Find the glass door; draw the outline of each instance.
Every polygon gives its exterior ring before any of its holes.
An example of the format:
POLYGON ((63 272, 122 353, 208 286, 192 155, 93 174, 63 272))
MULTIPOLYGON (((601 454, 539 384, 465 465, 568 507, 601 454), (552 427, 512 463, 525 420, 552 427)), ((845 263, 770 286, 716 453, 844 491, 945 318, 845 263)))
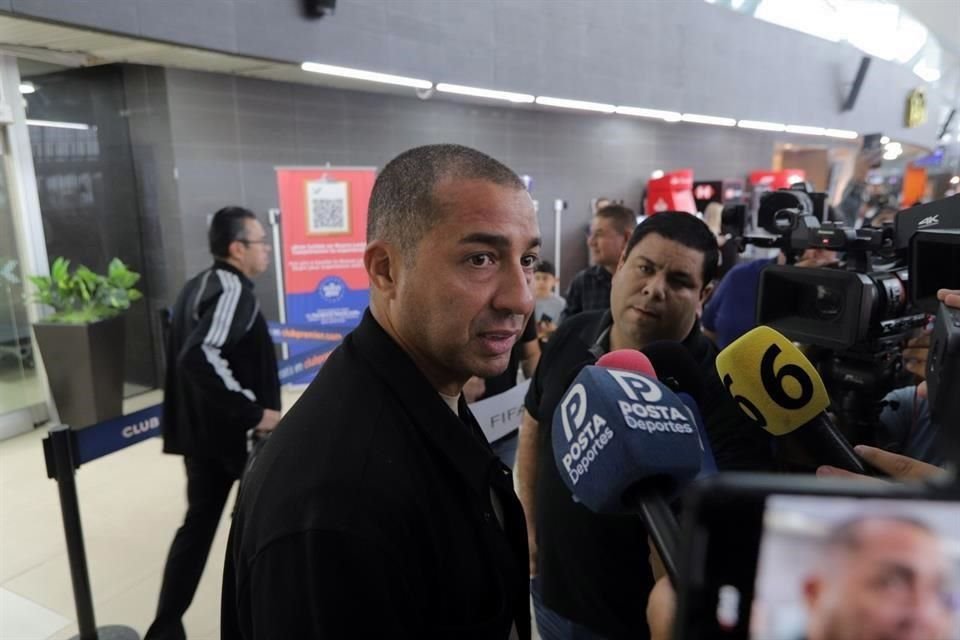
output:
POLYGON ((30 290, 24 275, 23 262, 18 247, 13 205, 8 177, 9 166, 7 150, 6 127, 0 127, 0 152, 3 156, 0 165, 0 438, 3 431, 18 430, 32 427, 32 408, 45 403, 44 383, 36 368, 31 327, 28 317, 26 296, 30 290))

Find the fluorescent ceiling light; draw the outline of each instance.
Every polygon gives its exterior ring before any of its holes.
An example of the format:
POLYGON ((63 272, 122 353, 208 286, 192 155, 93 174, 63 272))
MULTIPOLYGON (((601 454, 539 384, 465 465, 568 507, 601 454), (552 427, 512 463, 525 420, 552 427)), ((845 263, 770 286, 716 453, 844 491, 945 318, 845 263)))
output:
POLYGON ((927 82, 936 82, 941 78, 941 74, 940 70, 926 65, 923 59, 912 68, 913 73, 922 79, 927 82))
POLYGON ((19 89, 20 93, 26 95, 35 93, 36 89, 35 85, 31 82, 23 82, 19 84, 19 89))
POLYGON ((88 130, 92 127, 88 124, 71 122, 41 120, 27 119, 25 123, 29 126, 47 127, 80 130, 88 130))
POLYGON ((732 118, 721 117, 697 114, 685 113, 680 117, 683 122, 702 124, 730 127, 737 125, 737 121, 732 118))
POLYGON ((881 145, 885 145, 890 142, 890 138, 887 136, 882 136, 880 140, 881 145))
POLYGON ((736 125, 741 128, 770 131, 783 132, 786 128, 785 124, 761 121, 749 120, 740 120, 736 125))
POLYGON ((951 177, 950 181, 950 184, 955 185, 960 184, 960 176, 954 175, 956 176, 951 177))
POLYGON ((454 84, 442 83, 436 84, 436 90, 440 92, 484 98, 508 101, 515 103, 533 103, 535 99, 533 95, 472 87, 454 84))
POLYGON ((824 135, 831 137, 845 139, 855 139, 858 137, 858 133, 855 131, 847 130, 835 129, 827 128, 824 135))
POLYGON ((598 112, 607 113, 613 113, 616 109, 615 105, 609 104, 550 97, 538 96, 535 101, 539 105, 570 109, 574 109, 598 112))
POLYGON ((309 62, 305 62, 300 66, 303 70, 316 73, 393 85, 404 86, 421 89, 429 89, 433 86, 432 82, 426 80, 343 67, 309 62))
POLYGON ((824 128, 820 127, 797 125, 787 125, 786 132, 791 133, 809 135, 825 135, 826 131, 824 128))
POLYGON ((660 119, 669 122, 680 122, 682 115, 678 112, 625 106, 617 106, 615 112, 620 115, 624 115, 647 118, 660 119))

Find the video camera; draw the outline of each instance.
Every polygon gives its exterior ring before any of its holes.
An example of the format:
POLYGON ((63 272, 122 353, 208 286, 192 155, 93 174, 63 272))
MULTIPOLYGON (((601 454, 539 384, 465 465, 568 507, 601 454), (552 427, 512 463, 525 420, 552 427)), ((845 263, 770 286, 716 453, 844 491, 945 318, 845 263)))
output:
POLYGON ((901 342, 914 330, 927 324, 928 315, 937 311, 936 291, 941 288, 960 289, 960 195, 899 211, 891 227, 851 229, 838 223, 823 222, 825 195, 794 187, 768 193, 761 200, 757 220, 771 236, 744 236, 741 243, 780 248, 787 256, 787 265, 770 265, 761 272, 757 306, 757 324, 767 325, 798 342, 815 347, 810 358, 817 362, 834 400, 841 426, 852 435, 874 423, 881 398, 901 382, 901 342), (810 247, 844 252, 841 268, 799 268, 793 264, 810 247))

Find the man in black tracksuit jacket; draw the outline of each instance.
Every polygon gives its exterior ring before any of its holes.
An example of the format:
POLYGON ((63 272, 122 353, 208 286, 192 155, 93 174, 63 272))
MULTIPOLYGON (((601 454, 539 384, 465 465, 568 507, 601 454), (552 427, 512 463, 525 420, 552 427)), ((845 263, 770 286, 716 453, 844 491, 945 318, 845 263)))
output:
POLYGON ((166 562, 156 618, 146 635, 147 640, 186 638, 181 620, 196 591, 231 486, 241 475, 247 455, 247 442, 273 430, 279 420, 280 390, 274 348, 250 279, 268 268, 270 247, 265 231, 252 212, 238 207, 227 207, 214 214, 209 231, 210 248, 216 262, 186 283, 176 302, 167 347, 167 367, 162 424, 165 452, 185 456, 188 508, 183 525, 178 529, 166 562))

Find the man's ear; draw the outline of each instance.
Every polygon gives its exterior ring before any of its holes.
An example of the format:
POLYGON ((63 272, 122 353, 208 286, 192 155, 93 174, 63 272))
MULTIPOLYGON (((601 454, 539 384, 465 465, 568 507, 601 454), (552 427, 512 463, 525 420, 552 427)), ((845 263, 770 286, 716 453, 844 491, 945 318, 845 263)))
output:
POLYGON ((227 254, 229 258, 236 260, 240 259, 242 255, 242 249, 244 248, 244 244, 239 240, 232 240, 228 246, 228 250, 227 254))
POLYGON ((704 286, 700 294, 697 306, 697 311, 698 315, 702 316, 704 312, 704 303, 708 298, 713 291, 715 287, 714 281, 712 281, 705 286, 704 286))
POLYGON ((364 265, 367 272, 371 288, 390 298, 394 296, 398 283, 398 270, 402 263, 402 257, 397 249, 391 244, 381 240, 375 240, 367 245, 364 254, 364 265))

